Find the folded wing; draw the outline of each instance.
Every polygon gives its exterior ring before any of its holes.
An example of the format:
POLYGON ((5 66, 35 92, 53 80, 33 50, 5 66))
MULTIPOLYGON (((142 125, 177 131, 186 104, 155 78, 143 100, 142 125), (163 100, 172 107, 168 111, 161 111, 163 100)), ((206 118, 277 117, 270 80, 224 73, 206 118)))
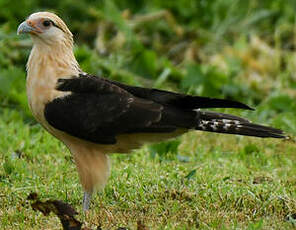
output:
POLYGON ((46 119, 50 125, 69 134, 92 142, 104 144, 112 144, 116 143, 115 135, 137 131, 148 128, 160 120, 163 106, 154 102, 135 97, 124 90, 101 79, 81 78, 74 78, 72 79, 60 79, 57 89, 63 91, 71 91, 72 93, 66 96, 57 98, 46 105, 44 114, 46 119))

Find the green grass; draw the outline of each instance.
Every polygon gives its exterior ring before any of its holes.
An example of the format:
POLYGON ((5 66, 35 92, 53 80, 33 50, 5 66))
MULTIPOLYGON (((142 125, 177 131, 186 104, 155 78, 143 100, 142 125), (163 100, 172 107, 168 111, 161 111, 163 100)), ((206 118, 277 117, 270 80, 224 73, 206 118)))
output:
POLYGON ((136 229, 138 219, 152 229, 190 229, 198 226, 202 229, 294 229, 295 220, 291 216, 296 213, 296 174, 295 157, 296 144, 291 141, 252 138, 195 132, 188 133, 182 137, 176 153, 152 156, 147 146, 129 155, 112 155, 112 173, 106 188, 95 196, 91 206, 92 209, 88 215, 84 216, 81 209, 82 190, 78 180, 78 176, 68 150, 59 142, 48 134, 38 125, 24 122, 18 112, 5 109, 1 112, 0 129, 1 140, 0 145, 0 219, 0 229, 62 229, 58 218, 52 215, 45 217, 41 213, 33 211, 26 199, 30 192, 37 192, 41 199, 60 199, 73 205, 80 213, 78 219, 83 220, 89 226, 96 226, 100 225, 105 229, 114 229, 121 226, 136 229))
POLYGON ((151 229, 190 229, 197 227, 204 229, 292 229, 296 227, 296 168, 295 164, 296 106, 296 54, 295 5, 293 0, 213 0, 209 1, 187 0, 170 1, 152 0, 127 1, 123 0, 67 0, 63 1, 19 0, 16 8, 14 1, 0 0, 0 229, 62 229, 59 220, 53 215, 46 217, 32 209, 26 198, 31 192, 37 192, 41 199, 60 199, 73 205, 81 214, 77 217, 91 227, 101 225, 103 229, 115 229, 120 226, 135 229, 139 220, 151 229), (198 95, 238 100, 256 108, 256 112, 227 110, 232 113, 249 118, 254 122, 265 123, 283 130, 295 138, 290 141, 242 137, 196 132, 189 133, 175 141, 153 146, 145 146, 132 154, 112 155, 112 173, 106 188, 94 197, 91 212, 84 217, 81 209, 82 191, 71 155, 67 149, 35 123, 28 108, 25 89, 25 66, 32 43, 27 37, 17 37, 16 28, 29 14, 41 10, 52 10, 63 18, 75 36, 75 55, 84 71, 135 85, 153 87, 198 95))

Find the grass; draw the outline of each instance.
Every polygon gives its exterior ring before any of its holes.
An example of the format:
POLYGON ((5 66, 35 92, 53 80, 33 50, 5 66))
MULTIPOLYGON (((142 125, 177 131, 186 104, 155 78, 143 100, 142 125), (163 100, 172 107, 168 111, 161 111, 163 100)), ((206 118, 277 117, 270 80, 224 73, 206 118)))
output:
POLYGON ((0 0, 0 203, 0 229, 62 229, 59 220, 52 215, 46 217, 32 209, 26 198, 32 192, 37 192, 41 200, 60 199, 73 205, 80 213, 78 218, 91 227, 101 225, 103 229, 116 229, 121 226, 136 230, 138 220, 151 229, 289 229, 296 228, 296 168, 295 164, 296 106, 296 54, 295 5, 293 1, 273 0, 219 0, 205 1, 187 0, 169 1, 155 0, 151 1, 139 0, 136 5, 133 1, 111 0, 50 1, 34 0, 19 0, 16 8, 13 1, 0 0), (18 24, 31 13, 41 10, 50 10, 59 14, 69 26, 75 37, 75 55, 84 71, 134 85, 156 87, 196 95, 235 99, 257 108, 256 112, 230 111, 259 123, 265 123, 284 130, 295 138, 290 141, 233 136, 196 132, 189 133, 175 141, 152 146, 145 146, 132 154, 112 155, 112 173, 106 188, 95 196, 90 213, 84 215, 81 210, 82 192, 75 166, 67 149, 35 123, 28 108, 25 89, 25 66, 32 43, 27 37, 17 37, 15 32, 18 24))
POLYGON ((1 113, 0 128, 1 143, 0 148, 0 195, 1 199, 0 208, 0 229, 61 229, 59 221, 54 215, 47 217, 32 210, 26 198, 30 192, 37 192, 42 199, 59 199, 69 203, 79 210, 80 214, 78 219, 85 221, 89 227, 101 225, 103 229, 115 229, 119 227, 127 227, 135 230, 139 220, 151 229, 190 229, 198 227, 202 229, 291 229, 295 228, 296 198, 295 186, 296 182, 296 174, 295 157, 296 144, 291 141, 249 138, 196 132, 188 133, 182 137, 176 154, 157 155, 153 157, 148 147, 144 147, 132 154, 112 155, 112 173, 106 188, 95 196, 92 205, 92 210, 85 217, 81 209, 82 192, 75 167, 68 151, 63 145, 48 134, 38 125, 24 122, 18 112, 5 109, 1 113))

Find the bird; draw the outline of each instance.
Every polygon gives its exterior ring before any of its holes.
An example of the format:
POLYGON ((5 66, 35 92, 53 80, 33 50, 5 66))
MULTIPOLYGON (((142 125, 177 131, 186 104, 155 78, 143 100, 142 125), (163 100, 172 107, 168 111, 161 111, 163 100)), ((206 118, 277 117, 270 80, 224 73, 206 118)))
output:
POLYGON ((73 51, 73 35, 61 18, 52 12, 37 12, 32 14, 18 26, 17 34, 29 34, 33 42, 32 48, 26 66, 27 71, 26 88, 29 107, 33 115, 43 128, 66 145, 73 157, 84 193, 82 203, 83 210, 89 210, 92 194, 98 189, 103 189, 107 182, 110 172, 109 154, 114 153, 128 153, 146 143, 151 143, 163 141, 177 137, 191 130, 195 130, 267 138, 285 138, 284 132, 279 129, 253 123, 246 119, 234 115, 204 110, 208 108, 232 108, 252 110, 248 105, 233 100, 196 96, 157 89, 133 86, 99 76, 92 75, 83 71, 76 60, 73 51))

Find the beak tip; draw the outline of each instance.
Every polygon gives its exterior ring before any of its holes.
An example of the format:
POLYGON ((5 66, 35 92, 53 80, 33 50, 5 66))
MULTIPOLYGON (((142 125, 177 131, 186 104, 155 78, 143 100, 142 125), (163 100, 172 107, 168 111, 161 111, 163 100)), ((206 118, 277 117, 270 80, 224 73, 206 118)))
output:
POLYGON ((24 32, 24 29, 26 25, 26 22, 23 22, 18 26, 17 31, 17 35, 19 35, 24 32))
POLYGON ((23 22, 18 26, 17 31, 17 35, 19 35, 23 33, 29 33, 35 30, 34 29, 34 28, 29 25, 28 25, 26 21, 23 22))

